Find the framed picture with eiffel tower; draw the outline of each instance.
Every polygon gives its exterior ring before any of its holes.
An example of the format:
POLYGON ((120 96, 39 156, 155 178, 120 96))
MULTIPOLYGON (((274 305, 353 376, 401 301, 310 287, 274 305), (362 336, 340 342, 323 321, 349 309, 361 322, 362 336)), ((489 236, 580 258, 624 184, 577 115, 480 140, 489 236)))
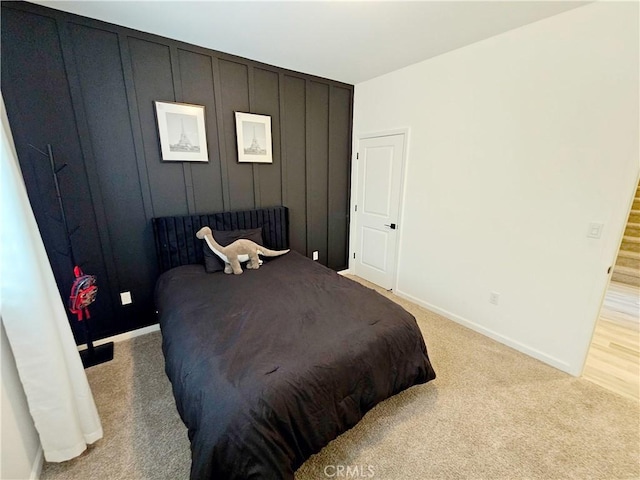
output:
POLYGON ((236 124, 236 131, 238 151, 238 161, 242 163, 246 162, 261 163, 273 163, 272 148, 271 123, 271 117, 267 116, 240 112, 235 112, 236 124))
POLYGON ((163 161, 175 161, 208 162, 208 156, 205 125, 204 106, 180 103, 155 101, 155 106, 161 150, 163 161))

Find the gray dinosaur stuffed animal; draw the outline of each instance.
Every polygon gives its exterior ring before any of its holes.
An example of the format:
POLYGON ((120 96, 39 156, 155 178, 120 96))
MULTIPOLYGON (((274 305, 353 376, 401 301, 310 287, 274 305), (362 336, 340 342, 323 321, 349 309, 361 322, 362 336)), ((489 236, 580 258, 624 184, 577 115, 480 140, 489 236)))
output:
POLYGON ((202 227, 196 234, 197 239, 204 239, 209 247, 225 264, 224 273, 228 274, 233 273, 237 275, 243 273, 240 263, 248 261, 246 269, 258 269, 262 262, 258 255, 269 257, 274 257, 286 254, 290 249, 278 251, 268 249, 248 239, 239 239, 224 248, 215 241, 210 227, 202 227))

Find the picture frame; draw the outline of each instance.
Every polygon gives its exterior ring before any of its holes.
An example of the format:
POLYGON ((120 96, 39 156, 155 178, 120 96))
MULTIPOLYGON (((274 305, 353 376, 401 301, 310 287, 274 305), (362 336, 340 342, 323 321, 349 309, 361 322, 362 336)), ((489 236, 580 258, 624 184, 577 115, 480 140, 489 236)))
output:
POLYGON ((204 110, 204 106, 183 103, 154 101, 162 156, 162 161, 203 162, 208 162, 208 156, 204 110))
POLYGON ((273 163, 272 147, 271 118, 270 116, 239 112, 235 112, 236 124, 236 131, 238 154, 238 162, 243 163, 249 162, 254 163, 273 163))

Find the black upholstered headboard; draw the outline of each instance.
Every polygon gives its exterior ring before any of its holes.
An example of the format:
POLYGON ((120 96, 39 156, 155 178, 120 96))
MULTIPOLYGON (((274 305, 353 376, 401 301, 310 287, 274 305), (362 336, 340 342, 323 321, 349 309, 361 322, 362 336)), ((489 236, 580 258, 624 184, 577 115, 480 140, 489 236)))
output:
POLYGON ((202 241, 196 238, 196 233, 202 226, 208 226, 213 230, 226 231, 230 230, 256 228, 262 227, 262 233, 265 246, 271 249, 277 250, 289 248, 288 223, 288 208, 281 206, 253 210, 170 217, 159 217, 152 219, 159 269, 161 273, 178 266, 190 264, 198 264, 203 262, 202 241))

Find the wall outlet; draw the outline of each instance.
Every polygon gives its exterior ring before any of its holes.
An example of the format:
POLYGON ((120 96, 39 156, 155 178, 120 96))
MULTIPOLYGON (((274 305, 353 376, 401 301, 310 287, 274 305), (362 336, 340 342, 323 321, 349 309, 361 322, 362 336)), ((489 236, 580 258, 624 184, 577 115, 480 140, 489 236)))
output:
POLYGON ((494 305, 499 305, 500 293, 496 292, 492 292, 490 293, 489 302, 494 305))
POLYGON ((312 257, 314 261, 317 261, 319 258, 319 252, 317 251, 313 251, 312 257))
POLYGON ((132 298, 131 293, 130 291, 120 292, 121 304, 124 306, 132 303, 132 298))

